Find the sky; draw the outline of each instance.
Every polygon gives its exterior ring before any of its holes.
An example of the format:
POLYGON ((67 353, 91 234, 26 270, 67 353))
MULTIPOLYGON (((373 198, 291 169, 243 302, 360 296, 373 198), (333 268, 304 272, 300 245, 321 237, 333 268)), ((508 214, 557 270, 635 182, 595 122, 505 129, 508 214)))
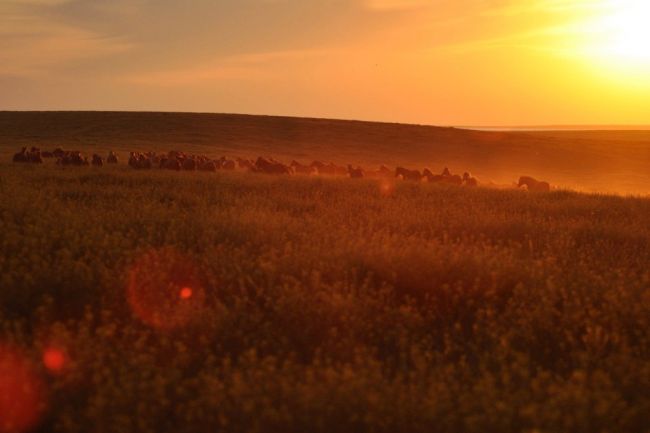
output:
POLYGON ((444 125, 584 125, 593 124, 650 125, 650 25, 650 0, 99 0, 0 0, 0 110, 111 110, 223 112, 372 120, 444 125))

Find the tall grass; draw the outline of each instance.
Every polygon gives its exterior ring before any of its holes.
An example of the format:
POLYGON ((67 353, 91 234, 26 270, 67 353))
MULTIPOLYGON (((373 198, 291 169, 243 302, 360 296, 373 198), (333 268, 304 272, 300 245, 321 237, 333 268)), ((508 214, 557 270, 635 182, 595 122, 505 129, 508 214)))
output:
POLYGON ((650 200, 581 194, 564 191, 538 194, 400 183, 387 196, 374 181, 284 178, 234 173, 133 172, 123 166, 109 169, 5 166, 0 167, 0 341, 23 349, 47 385, 48 395, 40 426, 45 431, 410 432, 618 432, 647 432, 650 409, 650 200), (41 353, 53 344, 67 353, 66 369, 55 375, 40 364, 41 353), (168 295, 175 285, 191 284, 195 296, 185 305, 168 295), (143 317, 142 309, 160 309, 173 326, 162 327, 143 317), (148 286, 146 295, 136 290, 140 311, 128 295, 132 284, 148 286), (160 288, 160 302, 150 296, 160 288))

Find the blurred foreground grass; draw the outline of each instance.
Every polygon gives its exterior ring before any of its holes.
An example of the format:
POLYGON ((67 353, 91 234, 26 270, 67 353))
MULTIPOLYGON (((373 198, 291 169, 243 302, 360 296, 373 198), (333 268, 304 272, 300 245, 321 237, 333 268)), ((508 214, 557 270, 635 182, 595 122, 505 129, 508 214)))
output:
POLYGON ((44 431, 204 432, 648 432, 650 406, 650 200, 580 194, 564 191, 541 194, 401 183, 380 188, 376 182, 311 178, 280 178, 237 173, 134 172, 123 166, 102 169, 16 166, 0 166, 0 344, 22 352, 44 387, 38 427, 44 431), (41 360, 43 353, 53 348, 64 354, 64 362, 48 370, 41 360), (187 285, 192 296, 173 296, 187 285))

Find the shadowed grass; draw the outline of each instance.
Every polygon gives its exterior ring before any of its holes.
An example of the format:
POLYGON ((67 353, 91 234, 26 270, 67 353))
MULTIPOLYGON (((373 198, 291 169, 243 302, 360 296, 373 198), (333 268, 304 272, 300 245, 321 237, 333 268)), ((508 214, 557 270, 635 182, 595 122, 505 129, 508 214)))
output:
POLYGON ((52 338, 69 351, 71 365, 63 375, 49 378, 50 406, 42 423, 47 430, 66 431, 116 431, 341 432, 376 431, 392 432, 647 431, 650 378, 650 268, 650 200, 581 194, 564 191, 537 194, 398 183, 393 195, 383 196, 376 182, 311 178, 287 178, 237 173, 134 172, 125 167, 67 169, 3 165, 0 181, 0 340, 18 344, 35 358, 52 338), (172 249, 193 262, 206 299, 185 327, 166 331, 152 329, 132 313, 125 294, 133 264, 150 250, 172 249))

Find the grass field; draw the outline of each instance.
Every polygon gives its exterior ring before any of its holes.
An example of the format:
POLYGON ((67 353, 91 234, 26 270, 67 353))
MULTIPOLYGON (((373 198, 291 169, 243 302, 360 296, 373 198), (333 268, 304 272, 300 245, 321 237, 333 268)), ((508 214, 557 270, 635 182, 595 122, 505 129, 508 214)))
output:
MULTIPOLYGON (((532 193, 400 183, 386 189, 369 180, 278 177, 241 173, 136 172, 123 165, 98 169, 90 167, 22 166, 0 163, 0 375, 15 374, 18 356, 33 384, 31 395, 22 388, 10 400, 0 398, 0 407, 24 402, 14 415, 0 415, 0 431, 34 424, 40 431, 177 432, 648 432, 650 407, 650 199, 566 192, 532 193)), ((116 145, 84 143, 89 149, 116 145)), ((5 378, 4 390, 16 390, 5 378)))

